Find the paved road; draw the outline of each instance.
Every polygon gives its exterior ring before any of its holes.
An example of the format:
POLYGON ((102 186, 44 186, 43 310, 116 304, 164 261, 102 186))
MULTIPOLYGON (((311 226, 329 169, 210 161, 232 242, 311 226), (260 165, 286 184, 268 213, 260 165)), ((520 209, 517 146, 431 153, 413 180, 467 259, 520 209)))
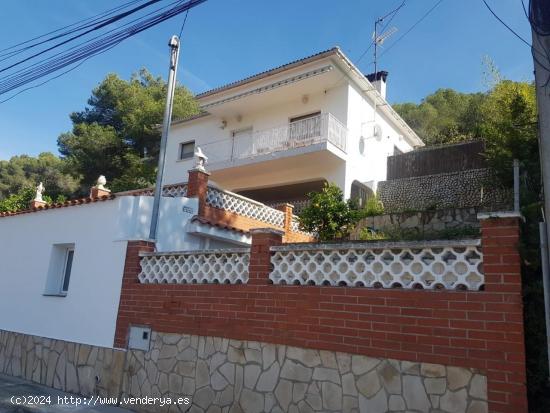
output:
POLYGON ((0 374, 0 413, 67 413, 71 412, 102 413, 128 413, 130 410, 109 406, 99 406, 95 407, 79 406, 70 403, 70 396, 79 397, 74 395, 43 386, 13 377, 0 374), (25 399, 32 404, 13 404, 16 402, 23 403, 25 399), (59 404, 58 402, 67 400, 67 404, 59 404), (33 403, 40 402, 44 404, 38 405, 33 403))

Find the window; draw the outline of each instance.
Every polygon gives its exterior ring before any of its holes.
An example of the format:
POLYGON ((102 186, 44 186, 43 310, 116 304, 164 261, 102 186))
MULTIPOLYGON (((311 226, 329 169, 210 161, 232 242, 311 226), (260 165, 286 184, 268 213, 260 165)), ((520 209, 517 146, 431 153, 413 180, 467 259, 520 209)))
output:
POLYGON ((195 146, 195 141, 189 141, 180 144, 179 159, 182 160, 193 158, 194 154, 195 146))
POLYGON ((67 249, 66 254, 62 279, 63 280, 61 290, 61 292, 66 294, 68 290, 73 261, 74 255, 74 249, 70 248, 71 249, 67 249))
POLYGON ((44 295, 55 296, 65 296, 68 292, 74 261, 75 244, 54 244, 53 246, 48 270, 44 295))

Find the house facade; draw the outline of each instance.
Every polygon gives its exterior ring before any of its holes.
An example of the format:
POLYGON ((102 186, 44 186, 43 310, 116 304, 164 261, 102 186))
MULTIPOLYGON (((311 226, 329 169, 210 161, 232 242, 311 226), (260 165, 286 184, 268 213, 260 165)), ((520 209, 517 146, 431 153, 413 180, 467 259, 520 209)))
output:
POLYGON ((337 47, 329 50, 209 91, 196 96, 203 112, 199 116, 173 122, 167 147, 166 184, 180 183, 192 164, 191 156, 195 147, 200 147, 209 158, 208 167, 213 181, 223 188, 263 202, 275 204, 283 202, 300 203, 308 192, 322 188, 324 182, 334 182, 342 189, 346 198, 368 191, 376 191, 377 183, 386 179, 386 158, 395 153, 406 152, 423 145, 421 140, 385 100, 386 71, 365 77, 337 47))

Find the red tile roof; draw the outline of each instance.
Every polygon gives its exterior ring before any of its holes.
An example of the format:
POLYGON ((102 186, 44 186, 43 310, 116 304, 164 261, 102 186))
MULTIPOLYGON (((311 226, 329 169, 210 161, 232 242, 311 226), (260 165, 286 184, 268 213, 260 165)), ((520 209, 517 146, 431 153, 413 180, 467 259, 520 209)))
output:
POLYGON ((53 209, 57 209, 66 207, 82 205, 102 201, 113 200, 116 196, 113 194, 94 198, 89 197, 70 200, 61 203, 49 204, 44 205, 46 206, 41 207, 11 212, 0 212, 0 218, 25 214, 47 210, 53 209))
POLYGON ((248 235, 251 232, 238 228, 219 222, 213 221, 203 217, 196 215, 190 219, 190 222, 198 222, 201 224, 208 225, 222 229, 224 229, 237 232, 248 235))

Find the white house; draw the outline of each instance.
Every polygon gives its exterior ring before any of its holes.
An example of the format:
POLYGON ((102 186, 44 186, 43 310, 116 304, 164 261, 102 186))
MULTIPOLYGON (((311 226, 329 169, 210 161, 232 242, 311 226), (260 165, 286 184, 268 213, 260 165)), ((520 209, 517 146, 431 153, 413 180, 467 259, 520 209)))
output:
MULTIPOLYGON (((269 207, 266 203, 300 202, 310 190, 318 190, 326 180, 338 184, 348 198, 376 189, 376 183, 386 178, 386 157, 396 151, 408 151, 423 143, 384 100, 386 73, 380 73, 372 77, 374 85, 338 49, 335 48, 196 96, 204 112, 200 116, 175 122, 169 138, 164 193, 161 204, 156 248, 158 252, 242 247, 251 244, 249 229, 268 226, 285 232, 284 242, 311 241, 311 235, 300 232, 291 208, 285 205, 280 210, 269 207), (199 146, 209 158, 207 168, 211 175, 194 168, 193 154, 199 146), (208 178, 218 186, 208 185, 208 178)), ((0 214, 0 239, 2 264, 0 268, 0 330, 9 331, 112 347, 127 241, 147 239, 152 209, 152 191, 147 189, 101 197, 96 194, 84 199, 11 214, 0 214)))
POLYGON ((376 190, 377 183, 386 179, 386 157, 397 152, 407 152, 424 143, 385 100, 387 71, 365 77, 337 47, 200 94, 196 96, 203 112, 199 115, 173 123, 167 148, 166 183, 180 183, 192 164, 191 158, 195 147, 199 146, 209 158, 209 168, 212 180, 222 187, 262 202, 275 204, 282 202, 299 203, 309 191, 320 189, 325 181, 333 182, 340 186, 347 198, 376 190))

